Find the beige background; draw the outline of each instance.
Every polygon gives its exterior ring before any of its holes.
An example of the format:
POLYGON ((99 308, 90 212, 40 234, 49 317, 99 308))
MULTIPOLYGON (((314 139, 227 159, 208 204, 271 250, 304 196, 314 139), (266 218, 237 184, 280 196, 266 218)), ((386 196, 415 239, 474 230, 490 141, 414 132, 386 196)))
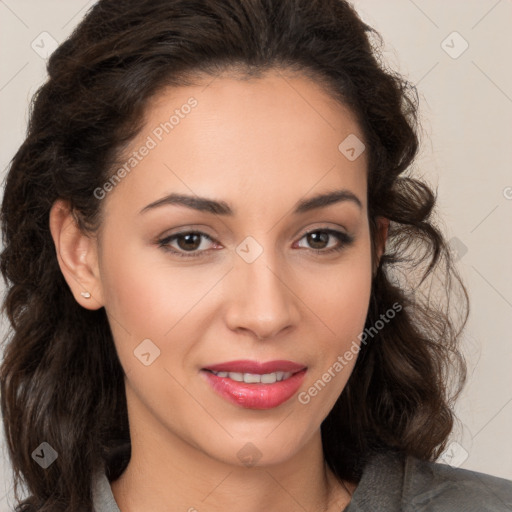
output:
MULTIPOLYGON (((464 350, 469 363, 468 383, 457 407, 461 425, 453 435, 453 444, 442 460, 453 465, 512 479, 512 444, 510 437, 512 422, 512 337, 509 330, 512 317, 512 151, 512 71, 510 67, 512 2, 508 0, 355 0, 354 4, 364 20, 382 33, 388 61, 417 85, 420 94, 423 128, 422 152, 416 163, 418 171, 439 187, 439 211, 446 225, 446 232, 459 256, 459 263, 471 295, 472 309, 464 341, 464 350)), ((24 136, 29 99, 45 78, 45 53, 52 50, 53 41, 62 42, 70 33, 94 1, 72 0, 0 0, 0 170, 3 179, 10 160, 24 136)), ((2 458, 0 462, 0 512, 11 510, 11 479, 2 434, 0 438, 2 458)))

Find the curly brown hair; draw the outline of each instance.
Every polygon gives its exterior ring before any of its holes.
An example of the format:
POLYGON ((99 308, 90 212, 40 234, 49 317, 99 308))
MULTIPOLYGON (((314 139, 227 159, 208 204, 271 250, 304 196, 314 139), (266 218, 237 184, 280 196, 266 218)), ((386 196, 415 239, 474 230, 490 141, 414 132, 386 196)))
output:
POLYGON ((4 359, 0 368, 2 412, 8 451, 13 467, 16 498, 21 479, 30 493, 16 511, 91 510, 91 473, 105 462, 109 478, 116 479, 127 465, 127 458, 116 455, 129 436, 124 377, 104 308, 93 311, 82 308, 75 300, 59 268, 49 225, 49 210, 58 198, 68 200, 82 230, 94 232, 101 223, 101 202, 93 192, 109 178, 119 152, 140 131, 147 102, 165 86, 186 85, 198 74, 213 76, 228 70, 252 77, 272 68, 296 70, 324 86, 328 93, 354 112, 362 129, 368 156, 368 211, 373 242, 379 215, 391 220, 386 250, 375 270, 366 325, 369 329, 396 302, 404 309, 363 346, 346 387, 321 427, 325 458, 331 469, 341 478, 357 482, 366 456, 373 450, 391 449, 432 461, 439 456, 455 421, 451 408, 465 381, 466 367, 457 345, 469 313, 468 295, 451 258, 448 245, 434 217, 436 195, 428 184, 408 172, 418 149, 418 97, 414 86, 382 63, 378 34, 361 20, 348 1, 335 0, 100 0, 48 61, 48 79, 33 98, 26 138, 13 158, 6 179, 1 215, 3 243, 0 266, 8 288, 3 306, 12 327, 4 342, 4 359), (30 455, 45 440, 60 454, 52 466, 42 472, 30 455))

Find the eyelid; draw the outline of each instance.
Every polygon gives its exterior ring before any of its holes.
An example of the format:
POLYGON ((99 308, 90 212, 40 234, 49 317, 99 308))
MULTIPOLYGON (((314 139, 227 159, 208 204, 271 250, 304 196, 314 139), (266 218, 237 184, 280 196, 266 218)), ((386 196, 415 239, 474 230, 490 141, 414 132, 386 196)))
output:
MULTIPOLYGON (((192 258, 211 255, 211 249, 187 252, 174 249, 169 247, 171 241, 187 234, 195 234, 207 239, 214 243, 220 244, 217 240, 208 234, 198 229, 188 228, 185 226, 178 231, 158 238, 157 243, 159 247, 179 257, 192 258)), ((326 249, 309 249, 309 251, 319 255, 327 255, 336 252, 340 252, 345 248, 354 242, 354 237, 347 233, 346 229, 340 230, 325 225, 316 227, 309 228, 299 234, 296 242, 299 242, 308 234, 319 232, 325 232, 330 236, 336 238, 338 242, 338 247, 326 249)))
MULTIPOLYGON (((184 225, 175 228, 177 231, 171 230, 164 235, 161 235, 157 237, 156 241, 158 241, 169 238, 173 236, 194 233, 203 235, 213 241, 219 242, 214 236, 209 234, 201 229, 208 229, 208 226, 198 225, 184 225)), ((315 226, 311 228, 305 228, 298 231, 294 236, 301 238, 307 234, 317 231, 328 231, 330 230, 339 232, 341 227, 343 233, 349 236, 349 230, 343 225, 338 223, 334 225, 326 225, 326 223, 320 223, 320 226, 315 226)))

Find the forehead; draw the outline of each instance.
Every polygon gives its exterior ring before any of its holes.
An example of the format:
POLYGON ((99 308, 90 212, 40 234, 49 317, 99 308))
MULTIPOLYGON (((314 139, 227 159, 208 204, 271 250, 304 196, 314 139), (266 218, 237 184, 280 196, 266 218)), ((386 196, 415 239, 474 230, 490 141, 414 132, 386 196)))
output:
POLYGON ((198 85, 166 88, 153 97, 147 106, 143 128, 121 157, 118 166, 124 166, 123 178, 108 195, 108 203, 114 205, 128 200, 133 208, 141 208, 164 194, 174 192, 229 199, 229 203, 263 208, 278 200, 295 203, 298 198, 331 189, 348 188, 358 195, 366 207, 366 155, 364 150, 357 159, 347 158, 345 141, 362 141, 363 135, 351 111, 333 99, 321 86, 304 76, 273 71, 261 77, 244 80, 230 76, 211 77, 198 85))

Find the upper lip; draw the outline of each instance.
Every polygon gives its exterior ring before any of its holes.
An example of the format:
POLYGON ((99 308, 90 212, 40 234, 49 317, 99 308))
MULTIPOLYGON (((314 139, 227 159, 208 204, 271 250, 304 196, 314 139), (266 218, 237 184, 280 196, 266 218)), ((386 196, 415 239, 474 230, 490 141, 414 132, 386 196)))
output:
POLYGON ((281 371, 295 373, 307 368, 304 364, 297 363, 292 361, 284 360, 277 360, 264 362, 260 362, 249 360, 236 360, 207 366, 202 369, 218 372, 229 372, 244 373, 259 374, 261 375, 281 371))

